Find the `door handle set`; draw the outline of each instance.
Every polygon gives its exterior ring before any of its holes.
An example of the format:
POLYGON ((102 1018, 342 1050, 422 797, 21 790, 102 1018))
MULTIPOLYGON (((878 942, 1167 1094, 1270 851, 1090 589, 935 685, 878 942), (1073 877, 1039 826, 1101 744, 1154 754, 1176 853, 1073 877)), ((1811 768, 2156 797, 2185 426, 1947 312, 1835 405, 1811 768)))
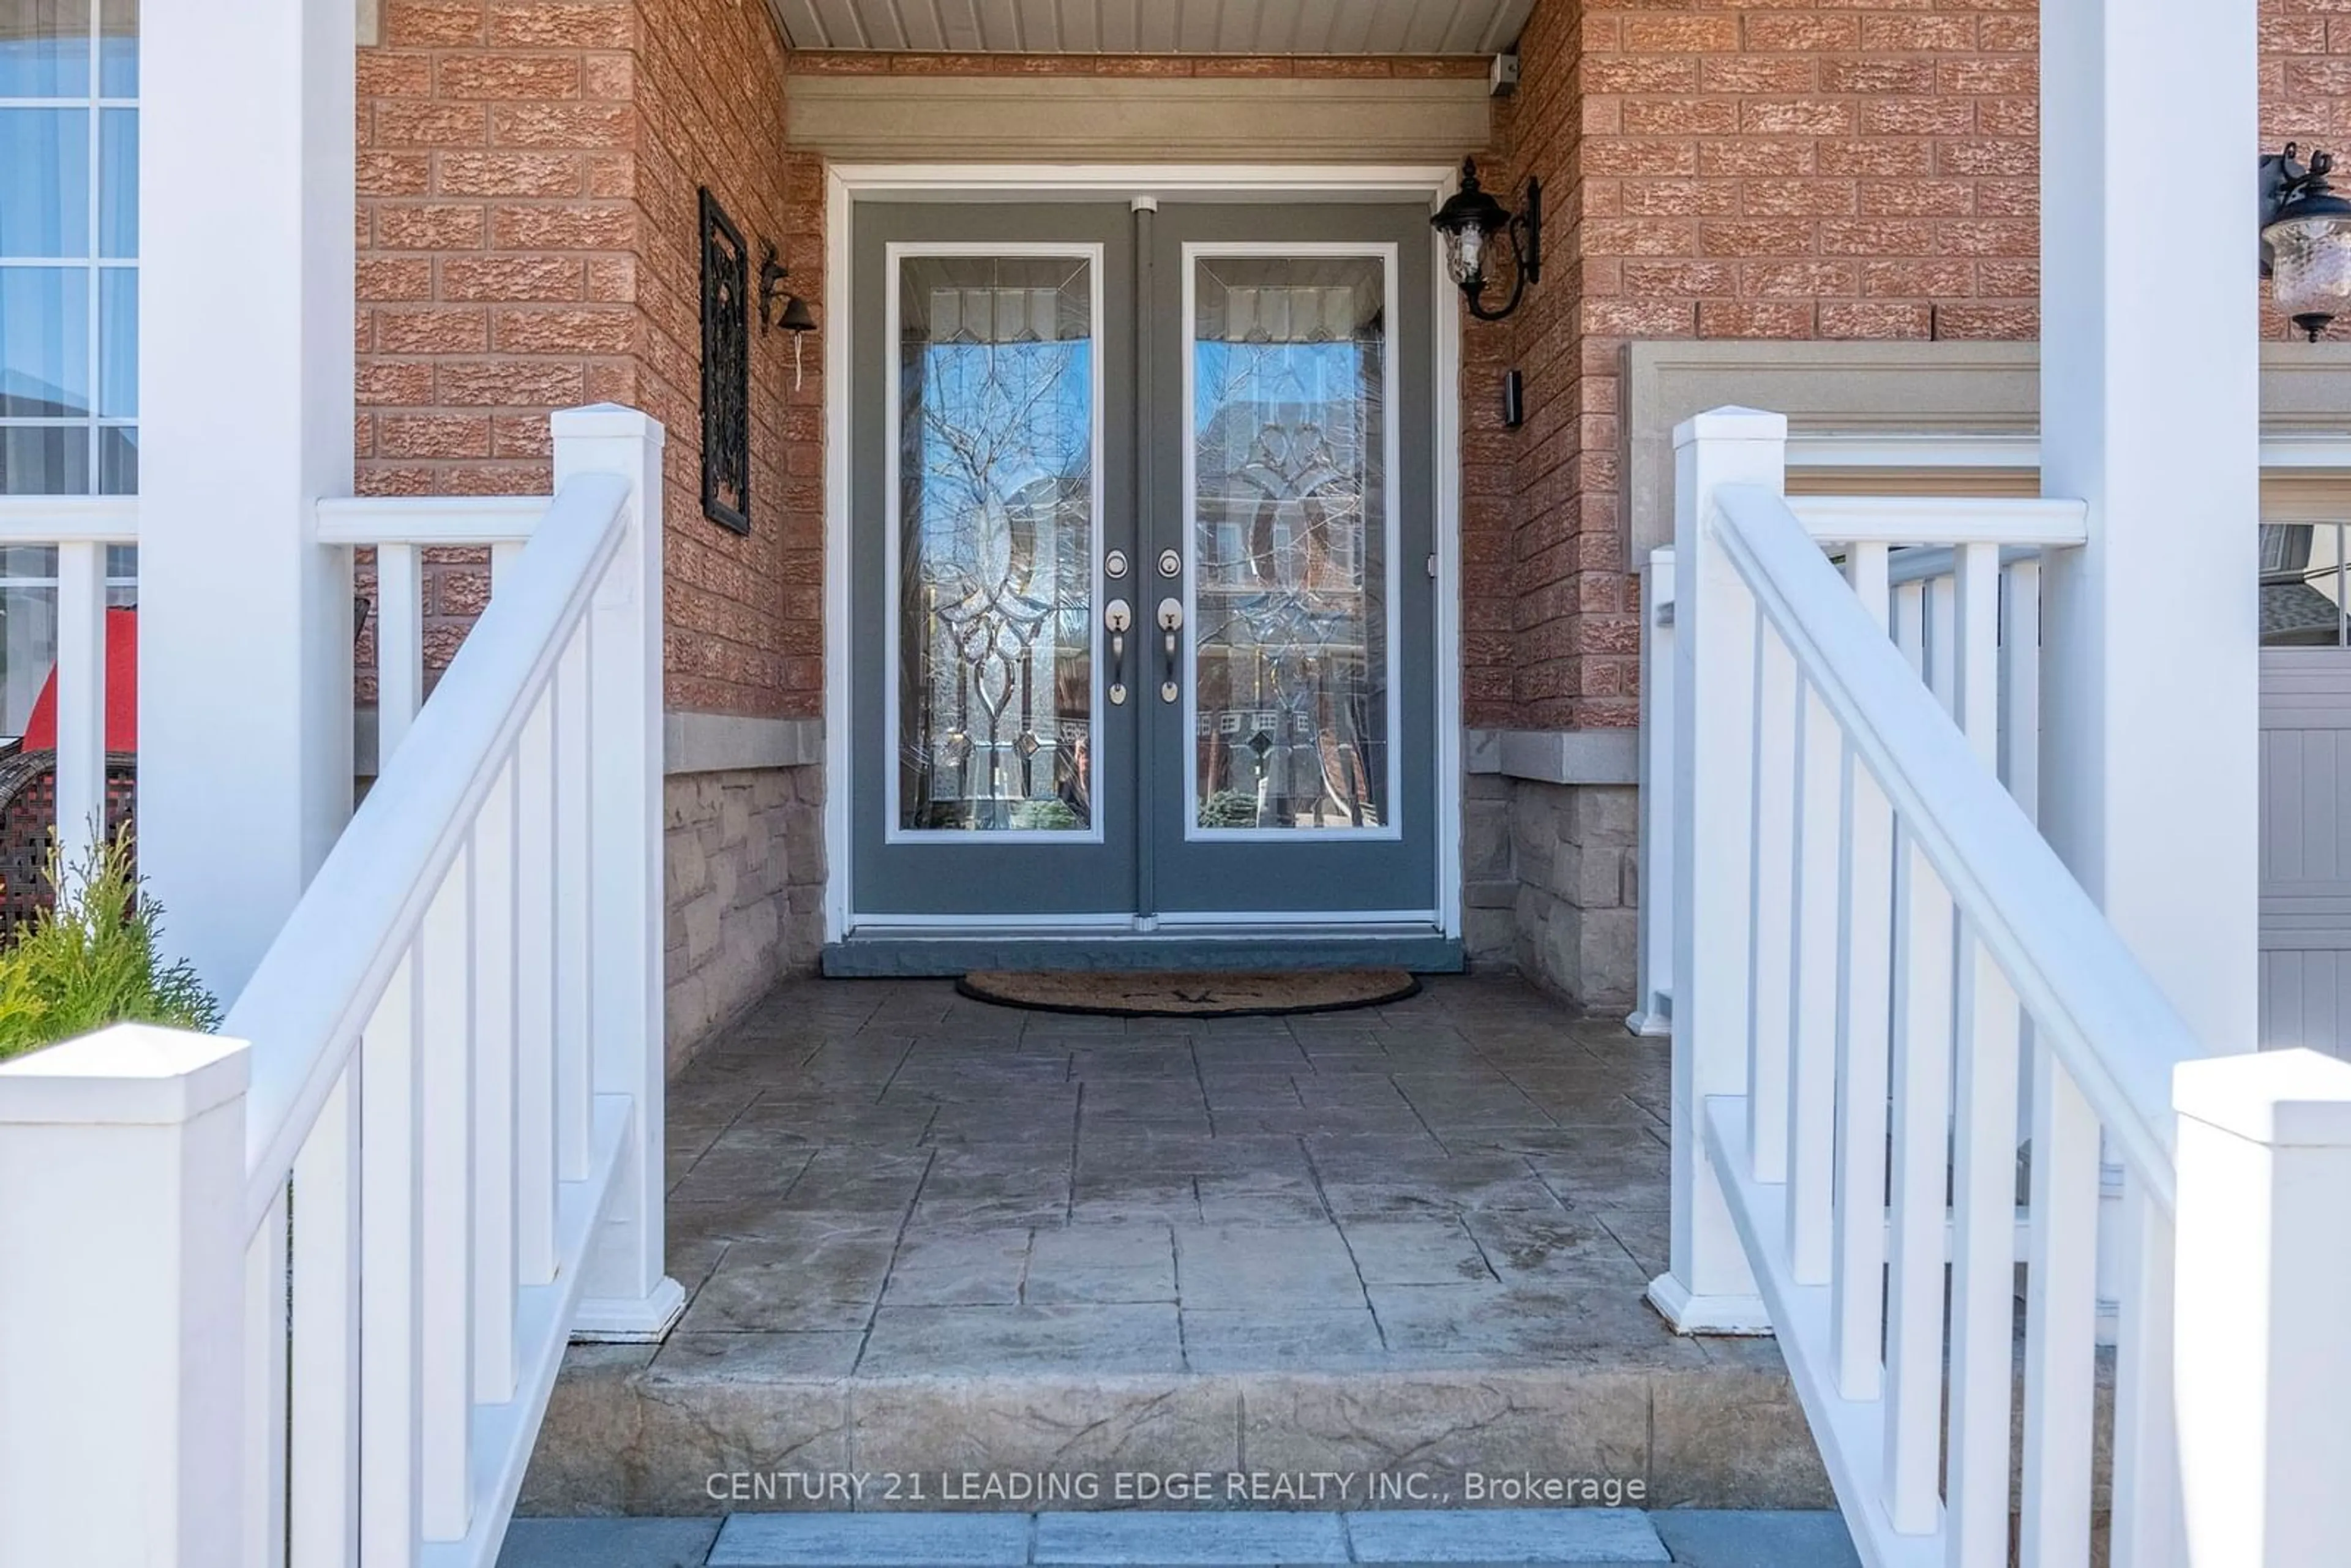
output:
POLYGON ((1111 635, 1112 675, 1107 695, 1112 706, 1123 706, 1128 695, 1123 677, 1126 634, 1133 622, 1131 607, 1125 599, 1113 599, 1105 608, 1104 623, 1111 635))
POLYGON ((1171 596, 1162 600, 1157 608, 1157 622, 1163 632, 1165 657, 1165 673, 1159 694, 1164 703, 1174 703, 1180 693, 1177 679, 1178 632, 1184 622, 1184 610, 1180 601, 1171 596))
MULTIPOLYGON (((1110 636, 1112 672, 1106 697, 1112 706, 1124 706, 1129 694, 1123 677, 1127 634, 1134 625, 1133 607, 1124 598, 1112 599, 1104 608, 1103 624, 1110 636)), ((1184 609, 1181 601, 1172 596, 1162 599, 1156 609, 1155 619, 1163 636, 1164 671, 1160 690, 1161 701, 1173 704, 1181 694, 1178 679, 1179 632, 1184 623, 1184 609)))

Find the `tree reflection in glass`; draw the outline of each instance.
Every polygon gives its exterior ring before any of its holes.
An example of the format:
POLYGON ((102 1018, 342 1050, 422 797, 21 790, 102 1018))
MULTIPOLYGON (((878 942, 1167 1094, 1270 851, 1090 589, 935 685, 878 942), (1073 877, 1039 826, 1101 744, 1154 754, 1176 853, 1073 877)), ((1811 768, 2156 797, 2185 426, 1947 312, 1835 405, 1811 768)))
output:
POLYGON ((1217 257, 1196 263, 1193 329, 1196 727, 1194 767, 1196 820, 1200 829, 1374 829, 1389 825, 1386 615, 1385 287, 1383 262, 1374 257, 1217 257))
POLYGON ((1089 262, 1078 257, 922 256, 904 260, 900 281, 899 825, 902 829, 1041 832, 1087 830, 1092 821, 1093 707, 1092 567, 1094 551, 1094 364, 1089 262))

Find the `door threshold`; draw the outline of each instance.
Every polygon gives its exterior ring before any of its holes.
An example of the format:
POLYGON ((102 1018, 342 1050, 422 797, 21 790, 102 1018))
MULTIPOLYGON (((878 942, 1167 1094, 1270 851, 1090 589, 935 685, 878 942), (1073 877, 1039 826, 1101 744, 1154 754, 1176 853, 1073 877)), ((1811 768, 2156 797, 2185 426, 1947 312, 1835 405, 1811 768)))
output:
POLYGON ((1130 970, 1268 970, 1376 967, 1397 967, 1415 973, 1454 974, 1467 968, 1462 942, 1425 926, 1331 925, 1232 925, 1135 935, 1092 928, 1006 930, 862 926, 844 941, 828 944, 821 953, 821 972, 829 977, 956 977, 976 969, 1130 970))

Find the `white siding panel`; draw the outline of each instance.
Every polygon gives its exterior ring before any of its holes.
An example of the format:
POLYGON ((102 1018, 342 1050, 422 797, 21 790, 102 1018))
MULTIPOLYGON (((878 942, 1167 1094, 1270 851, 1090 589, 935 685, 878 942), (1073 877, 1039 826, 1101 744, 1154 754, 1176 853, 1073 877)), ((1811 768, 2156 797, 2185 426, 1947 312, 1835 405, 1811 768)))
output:
POLYGON ((1271 54, 1491 54, 1511 47, 1525 25, 1534 0, 987 0, 976 7, 967 0, 771 0, 787 37, 794 48, 1097 53, 1103 52, 1271 54))
POLYGON ((2351 814, 2351 652, 2267 652, 2262 658, 2261 734, 2261 1036, 2264 1050, 2304 1045, 2351 1058, 2351 846, 2346 846, 2345 822, 2351 814))

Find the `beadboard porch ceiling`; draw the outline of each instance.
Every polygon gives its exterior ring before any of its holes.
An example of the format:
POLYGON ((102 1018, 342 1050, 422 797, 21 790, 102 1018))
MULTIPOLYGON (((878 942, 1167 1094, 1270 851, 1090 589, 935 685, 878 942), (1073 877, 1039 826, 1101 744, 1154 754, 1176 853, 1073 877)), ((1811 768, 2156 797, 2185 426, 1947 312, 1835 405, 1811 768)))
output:
POLYGON ((1373 56, 1489 55, 1510 49, 1528 19, 1535 0, 770 0, 792 48, 813 50, 1373 56))

